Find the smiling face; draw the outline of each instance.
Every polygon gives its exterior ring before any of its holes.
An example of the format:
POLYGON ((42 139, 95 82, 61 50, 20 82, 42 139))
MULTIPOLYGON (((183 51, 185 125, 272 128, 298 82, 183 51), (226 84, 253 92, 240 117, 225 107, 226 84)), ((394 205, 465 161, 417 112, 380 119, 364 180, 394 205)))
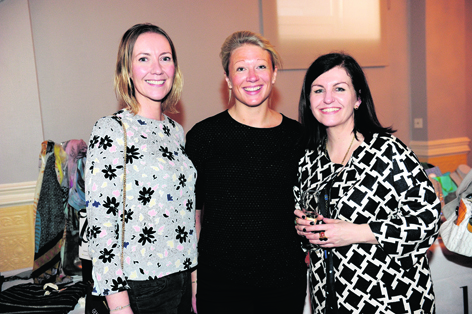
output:
POLYGON ((269 52, 255 45, 246 44, 234 50, 231 55, 228 69, 229 73, 226 79, 229 87, 233 92, 237 103, 252 107, 255 107, 266 103, 276 79, 277 68, 273 69, 270 54, 269 52))
POLYGON ((160 105, 162 101, 168 94, 172 88, 175 72, 175 66, 170 45, 168 41, 163 35, 151 32, 140 34, 133 47, 131 77, 133 81, 135 92, 135 96, 140 106, 155 105, 156 103, 160 105))
POLYGON ((354 127, 354 109, 361 105, 361 100, 357 98, 351 79, 344 68, 337 66, 317 77, 312 83, 310 95, 311 110, 315 118, 322 124, 328 128, 342 127, 352 131, 354 127))

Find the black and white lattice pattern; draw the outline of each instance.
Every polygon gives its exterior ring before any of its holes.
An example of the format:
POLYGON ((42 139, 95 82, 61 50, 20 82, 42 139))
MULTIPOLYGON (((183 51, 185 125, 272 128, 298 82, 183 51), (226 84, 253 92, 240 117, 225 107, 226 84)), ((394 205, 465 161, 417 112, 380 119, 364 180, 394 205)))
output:
MULTIPOLYGON (((368 224, 379 242, 378 245, 358 244, 332 249, 334 256, 334 269, 336 281, 336 295, 340 313, 433 313, 435 308, 433 286, 426 255, 428 249, 437 238, 440 209, 440 204, 434 193, 434 189, 413 152, 394 136, 384 136, 374 135, 363 142, 356 150, 343 171, 334 181, 331 191, 331 217, 358 224, 368 224)), ((321 191, 342 167, 329 161, 322 148, 315 151, 307 151, 299 166, 299 186, 294 188, 296 197, 307 188, 321 191)), ((316 249, 311 252, 311 294, 314 313, 323 313, 325 305, 326 266, 324 262, 324 253, 322 249, 316 249)))

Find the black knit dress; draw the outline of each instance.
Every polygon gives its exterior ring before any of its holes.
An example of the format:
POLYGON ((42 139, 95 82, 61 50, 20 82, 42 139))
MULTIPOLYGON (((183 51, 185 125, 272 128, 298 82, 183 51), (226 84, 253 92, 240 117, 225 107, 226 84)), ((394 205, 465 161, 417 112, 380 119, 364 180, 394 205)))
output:
POLYGON ((298 161, 303 153, 299 145, 301 127, 299 123, 284 116, 281 124, 272 128, 254 128, 237 122, 225 111, 196 124, 187 134, 186 151, 197 170, 196 200, 198 209, 204 208, 199 244, 198 279, 217 283, 222 281, 251 289, 265 288, 278 289, 306 284, 306 267, 299 237, 294 228, 294 198, 292 189, 296 182, 298 161))

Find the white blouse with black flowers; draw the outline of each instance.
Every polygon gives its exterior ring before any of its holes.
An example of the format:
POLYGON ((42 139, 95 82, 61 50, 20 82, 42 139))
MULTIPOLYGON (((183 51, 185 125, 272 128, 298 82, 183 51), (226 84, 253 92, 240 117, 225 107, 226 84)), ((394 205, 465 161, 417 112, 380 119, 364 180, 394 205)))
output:
POLYGON ((124 249, 121 244, 124 132, 119 120, 114 116, 109 116, 99 119, 94 126, 90 139, 88 151, 85 182, 86 187, 87 212, 89 224, 89 251, 93 265, 94 295, 109 295, 129 288, 127 280, 144 280, 157 278, 192 268, 197 265, 197 241, 195 227, 195 194, 196 170, 184 151, 184 131, 178 123, 166 116, 162 122, 131 114, 128 110, 122 110, 115 114, 122 119, 127 131, 127 161, 125 226, 124 249), (124 259, 123 270, 120 263, 122 251, 124 259))

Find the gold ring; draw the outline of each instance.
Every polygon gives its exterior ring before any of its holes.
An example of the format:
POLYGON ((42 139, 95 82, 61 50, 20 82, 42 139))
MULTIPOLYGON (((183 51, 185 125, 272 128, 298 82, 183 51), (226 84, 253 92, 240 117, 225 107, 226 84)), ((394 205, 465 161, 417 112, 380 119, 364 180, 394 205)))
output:
POLYGON ((299 224, 297 222, 298 217, 296 217, 294 223, 295 221, 295 225, 299 224))
POLYGON ((319 240, 322 241, 327 241, 328 239, 325 235, 324 231, 321 231, 320 234, 319 240))

